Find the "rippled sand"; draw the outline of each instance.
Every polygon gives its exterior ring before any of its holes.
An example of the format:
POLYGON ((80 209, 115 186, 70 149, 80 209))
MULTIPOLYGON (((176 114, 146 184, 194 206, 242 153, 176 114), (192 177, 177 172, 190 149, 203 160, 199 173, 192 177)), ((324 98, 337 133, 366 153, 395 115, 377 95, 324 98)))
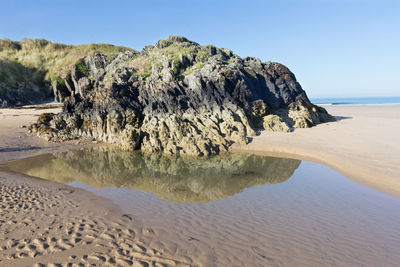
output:
POLYGON ((131 216, 112 211, 113 206, 103 199, 93 196, 88 200, 88 193, 81 190, 22 178, 11 174, 0 173, 0 233, 0 266, 41 266, 45 264, 51 264, 63 266, 94 265, 108 265, 129 266, 134 263, 139 266, 154 265, 187 265, 192 262, 187 259, 178 257, 164 249, 153 248, 149 244, 154 236, 154 230, 147 228, 136 228, 131 216))

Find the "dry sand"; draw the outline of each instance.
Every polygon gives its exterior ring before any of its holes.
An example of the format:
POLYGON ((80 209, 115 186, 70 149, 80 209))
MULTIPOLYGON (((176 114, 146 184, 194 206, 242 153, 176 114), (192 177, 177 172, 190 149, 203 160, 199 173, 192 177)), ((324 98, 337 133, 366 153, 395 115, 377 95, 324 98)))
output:
POLYGON ((275 155, 312 161, 330 166, 352 180, 393 196, 400 197, 400 105, 394 106, 326 106, 328 112, 340 120, 336 122, 321 124, 313 128, 297 129, 291 133, 268 132, 264 131, 249 144, 245 146, 234 145, 232 151, 244 151, 258 154, 275 155))

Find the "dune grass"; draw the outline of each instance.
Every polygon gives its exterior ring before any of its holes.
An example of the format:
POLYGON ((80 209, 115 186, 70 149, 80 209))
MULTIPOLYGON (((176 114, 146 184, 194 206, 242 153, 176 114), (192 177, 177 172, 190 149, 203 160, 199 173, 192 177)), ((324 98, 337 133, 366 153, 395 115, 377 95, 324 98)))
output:
POLYGON ((0 82, 5 83, 8 88, 12 89, 18 82, 33 83, 39 87, 43 85, 46 81, 50 81, 52 78, 56 79, 64 76, 73 64, 75 64, 85 56, 98 52, 108 55, 116 54, 132 49, 120 46, 116 46, 108 44, 67 45, 63 44, 53 43, 49 41, 40 39, 25 39, 19 42, 8 39, 0 39, 0 82))

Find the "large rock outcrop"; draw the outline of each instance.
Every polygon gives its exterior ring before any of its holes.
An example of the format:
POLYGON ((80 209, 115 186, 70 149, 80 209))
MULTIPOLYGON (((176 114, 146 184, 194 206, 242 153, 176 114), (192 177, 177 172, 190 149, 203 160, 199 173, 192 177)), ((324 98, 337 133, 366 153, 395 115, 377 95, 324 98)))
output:
POLYGON ((310 127, 319 123, 334 120, 323 108, 311 104, 304 91, 288 68, 276 62, 263 62, 255 58, 241 58, 227 49, 220 49, 213 46, 201 46, 183 37, 173 36, 168 39, 159 41, 153 46, 147 46, 141 52, 129 51, 113 56, 109 56, 99 53, 80 59, 65 76, 53 82, 54 93, 57 100, 64 101, 63 111, 57 115, 49 114, 40 119, 30 129, 49 140, 56 141, 84 138, 117 144, 124 149, 131 150, 140 149, 145 152, 162 152, 170 154, 197 155, 210 155, 225 151, 233 142, 244 144, 259 130, 281 130, 285 131, 295 128, 310 127), (271 115, 275 115, 271 121, 271 115))

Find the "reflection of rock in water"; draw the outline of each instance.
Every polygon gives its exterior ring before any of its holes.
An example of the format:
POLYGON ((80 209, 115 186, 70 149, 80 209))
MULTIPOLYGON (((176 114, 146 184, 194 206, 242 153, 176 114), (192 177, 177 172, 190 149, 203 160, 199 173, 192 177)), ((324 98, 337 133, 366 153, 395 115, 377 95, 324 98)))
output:
POLYGON ((10 164, 11 169, 25 174, 63 183, 68 183, 76 181, 95 187, 123 187, 150 192, 166 200, 182 203, 187 202, 207 202, 231 196, 240 192, 245 188, 259 185, 280 183, 290 178, 294 171, 300 164, 299 160, 268 157, 244 154, 228 154, 207 158, 179 157, 171 157, 158 154, 148 155, 138 152, 134 153, 102 148, 63 152, 16 161, 10 164))

